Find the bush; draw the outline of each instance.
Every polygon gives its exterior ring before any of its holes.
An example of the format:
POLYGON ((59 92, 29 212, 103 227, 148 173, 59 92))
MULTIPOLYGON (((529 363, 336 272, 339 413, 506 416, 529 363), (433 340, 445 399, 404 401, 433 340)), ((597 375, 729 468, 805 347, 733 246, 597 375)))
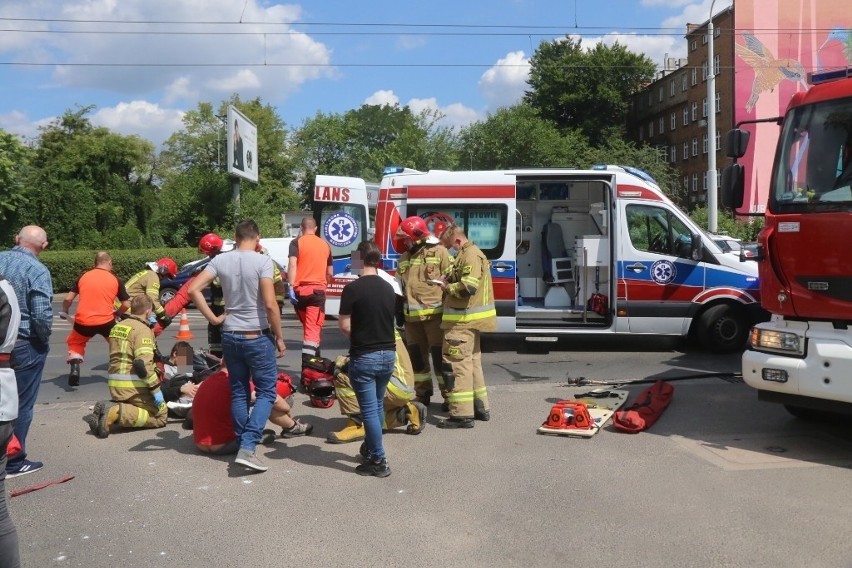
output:
MULTIPOLYGON (((80 275, 94 266, 94 260, 98 251, 92 250, 76 250, 72 251, 45 251, 38 257, 50 270, 52 277, 54 292, 59 293, 67 292, 80 275)), ((119 278, 125 281, 136 273, 145 268, 145 263, 154 261, 164 257, 171 257, 180 268, 183 264, 201 257, 197 250, 192 248, 171 249, 167 248, 157 249, 115 250, 110 251, 113 261, 113 270, 119 278)))

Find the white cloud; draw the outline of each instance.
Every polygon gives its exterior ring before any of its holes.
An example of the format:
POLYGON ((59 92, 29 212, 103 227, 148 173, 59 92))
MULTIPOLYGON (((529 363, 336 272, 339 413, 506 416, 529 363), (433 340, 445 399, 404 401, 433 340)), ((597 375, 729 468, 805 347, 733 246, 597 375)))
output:
POLYGON ((179 100, 188 100, 192 101, 198 99, 198 91, 191 86, 191 80, 187 77, 180 77, 175 79, 172 83, 165 88, 165 94, 162 101, 167 104, 171 104, 179 100))
POLYGON ((500 107, 513 105, 520 101, 527 87, 527 81, 530 71, 529 60, 522 51, 509 52, 505 57, 498 60, 496 65, 487 70, 481 77, 478 84, 479 89, 484 98, 488 101, 489 110, 495 110, 500 107))
POLYGON ((0 128, 8 132, 19 136, 25 139, 34 139, 38 134, 38 127, 49 123, 54 118, 52 117, 37 122, 32 121, 28 116, 21 112, 14 110, 5 114, 0 114, 0 128))
MULTIPOLYGON (((680 36, 673 36, 630 34, 626 34, 618 32, 612 32, 603 36, 595 37, 582 37, 582 44, 585 49, 591 49, 600 42, 610 46, 617 42, 632 52, 644 54, 659 67, 663 67, 665 56, 674 57, 680 53, 684 58, 686 50, 685 40, 680 36)), ((575 39, 579 39, 579 36, 571 36, 575 39)))
POLYGON ((363 104, 381 106, 388 105, 392 106, 399 103, 399 99, 392 90, 380 90, 373 93, 373 94, 366 98, 363 104))
POLYGON ((171 134, 183 128, 182 120, 184 115, 184 111, 161 107, 157 104, 141 100, 135 100, 128 103, 123 102, 111 107, 99 109, 91 115, 91 121, 94 125, 106 127, 113 131, 128 135, 135 134, 151 141, 159 147, 171 134))
POLYGON ((214 89, 223 92, 243 92, 257 89, 261 86, 261 82, 257 75, 250 69, 244 69, 237 72, 231 76, 218 79, 211 79, 207 81, 207 88, 214 89))

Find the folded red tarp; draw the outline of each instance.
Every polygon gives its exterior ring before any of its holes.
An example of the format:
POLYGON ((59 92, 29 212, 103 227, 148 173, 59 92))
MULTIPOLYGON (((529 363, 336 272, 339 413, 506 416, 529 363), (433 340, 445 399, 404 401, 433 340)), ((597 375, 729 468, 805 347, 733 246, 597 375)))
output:
POLYGON ((634 403, 624 410, 616 411, 614 418, 614 427, 619 430, 630 433, 637 433, 647 429, 656 422, 670 403, 673 396, 674 387, 662 380, 658 381, 641 393, 639 397, 634 403))

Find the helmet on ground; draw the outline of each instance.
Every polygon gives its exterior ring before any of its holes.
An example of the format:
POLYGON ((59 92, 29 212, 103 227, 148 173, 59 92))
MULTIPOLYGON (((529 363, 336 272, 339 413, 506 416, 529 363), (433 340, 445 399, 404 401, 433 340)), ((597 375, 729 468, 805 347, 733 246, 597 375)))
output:
POLYGON ((208 256, 214 256, 220 252, 224 244, 223 239, 214 233, 206 233, 199 241, 198 248, 199 252, 208 256))
POLYGON ((329 408, 333 406, 335 393, 332 381, 327 379, 320 379, 311 382, 308 388, 308 392, 311 403, 314 407, 323 408, 329 408))
POLYGON ((174 260, 170 258, 162 258, 155 262, 156 268, 153 269, 159 274, 168 276, 170 278, 174 278, 177 273, 177 266, 174 260))
POLYGON ((420 216, 410 216, 403 220, 399 226, 396 234, 397 238, 407 237, 414 241, 417 241, 430 235, 429 231, 425 222, 420 216))

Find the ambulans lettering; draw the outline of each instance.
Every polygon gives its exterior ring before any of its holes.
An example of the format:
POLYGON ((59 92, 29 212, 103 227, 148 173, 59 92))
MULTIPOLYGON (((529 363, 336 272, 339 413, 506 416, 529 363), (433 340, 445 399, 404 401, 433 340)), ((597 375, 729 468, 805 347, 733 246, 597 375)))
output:
POLYGON ((323 201, 346 202, 350 202, 350 189, 345 187, 315 186, 314 201, 323 201))

